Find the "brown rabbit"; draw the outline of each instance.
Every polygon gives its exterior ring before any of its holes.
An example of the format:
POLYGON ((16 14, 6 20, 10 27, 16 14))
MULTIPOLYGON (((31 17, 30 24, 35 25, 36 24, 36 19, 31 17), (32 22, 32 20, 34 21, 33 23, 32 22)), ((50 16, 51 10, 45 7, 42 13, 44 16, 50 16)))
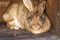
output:
POLYGON ((35 1, 34 0, 23 0, 23 3, 15 3, 8 9, 7 12, 3 15, 3 19, 6 21, 9 28, 17 30, 17 29, 21 28, 21 29, 25 29, 35 34, 39 34, 39 33, 42 33, 48 31, 50 29, 50 22, 49 19, 47 18, 47 16, 45 16, 45 21, 44 22, 41 22, 41 19, 39 17, 41 17, 41 15, 42 15, 45 8, 45 4, 46 2, 45 1, 42 1, 41 3, 39 3, 39 5, 38 5, 38 2, 35 1), (37 25, 36 28, 35 25, 37 25), (46 25, 48 23, 48 25, 46 25), (39 27, 39 30, 38 30, 39 27), (38 24, 40 24, 38 25, 38 24), (32 25, 34 25, 32 26, 32 25), (40 25, 42 25, 40 26, 40 25), (30 19, 31 18, 31 19, 30 19), (30 20, 31 20, 31 21, 30 20), (42 24, 43 23, 43 24, 42 24))

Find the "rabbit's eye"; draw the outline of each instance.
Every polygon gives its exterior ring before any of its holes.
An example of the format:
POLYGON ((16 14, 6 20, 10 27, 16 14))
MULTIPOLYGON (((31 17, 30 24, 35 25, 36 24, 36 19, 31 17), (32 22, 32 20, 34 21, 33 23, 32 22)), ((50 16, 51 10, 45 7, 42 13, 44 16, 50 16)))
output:
POLYGON ((32 20, 32 17, 28 17, 28 22, 29 24, 32 20))
POLYGON ((45 16, 43 14, 41 17, 40 15, 40 20, 43 25, 45 21, 45 16))
POLYGON ((33 17, 33 13, 31 12, 29 12, 28 17, 33 17))
POLYGON ((28 20, 29 22, 32 21, 32 17, 28 17, 28 20))
POLYGON ((29 12, 28 17, 28 19, 32 19, 33 17, 33 13, 31 12, 29 12))
POLYGON ((32 19, 32 16, 29 16, 28 19, 32 19))

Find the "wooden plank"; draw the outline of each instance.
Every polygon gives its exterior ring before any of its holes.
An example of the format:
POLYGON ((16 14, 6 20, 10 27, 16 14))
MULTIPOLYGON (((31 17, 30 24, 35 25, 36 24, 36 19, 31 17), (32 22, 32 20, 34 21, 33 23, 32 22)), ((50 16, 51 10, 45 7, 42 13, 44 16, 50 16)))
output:
POLYGON ((56 1, 58 0, 47 0, 47 4, 46 9, 47 14, 51 21, 52 27, 54 30, 56 35, 60 35, 60 0, 56 1))
POLYGON ((50 19, 51 21, 51 25, 52 23, 54 30, 55 28, 55 23, 56 15, 55 17, 56 14, 55 5, 56 7, 55 2, 54 0, 47 0, 46 10, 47 14, 47 15, 50 19))
POLYGON ((60 35, 60 0, 57 1, 57 0, 56 1, 56 32, 59 37, 60 35))

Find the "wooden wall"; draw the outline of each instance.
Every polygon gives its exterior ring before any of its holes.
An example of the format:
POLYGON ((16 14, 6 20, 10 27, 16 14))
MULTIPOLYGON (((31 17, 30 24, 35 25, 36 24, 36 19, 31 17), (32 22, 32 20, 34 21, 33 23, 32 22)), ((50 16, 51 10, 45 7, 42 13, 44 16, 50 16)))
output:
POLYGON ((55 30, 55 24, 56 26, 55 22, 56 16, 55 17, 56 12, 55 8, 56 4, 55 6, 55 1, 53 0, 47 0, 46 10, 48 18, 49 17, 51 21, 51 23, 55 30))
POLYGON ((47 0, 46 10, 47 14, 51 21, 52 26, 53 30, 54 28, 55 34, 59 36, 60 34, 60 0, 56 1, 58 0, 47 0))

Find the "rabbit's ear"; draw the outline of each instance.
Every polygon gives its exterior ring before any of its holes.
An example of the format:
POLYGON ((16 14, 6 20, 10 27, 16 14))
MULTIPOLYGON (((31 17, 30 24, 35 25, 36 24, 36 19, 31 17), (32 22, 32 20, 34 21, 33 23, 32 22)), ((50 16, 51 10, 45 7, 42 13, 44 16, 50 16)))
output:
POLYGON ((33 5, 31 0, 23 0, 23 2, 26 8, 30 11, 34 10, 33 9, 33 5))

